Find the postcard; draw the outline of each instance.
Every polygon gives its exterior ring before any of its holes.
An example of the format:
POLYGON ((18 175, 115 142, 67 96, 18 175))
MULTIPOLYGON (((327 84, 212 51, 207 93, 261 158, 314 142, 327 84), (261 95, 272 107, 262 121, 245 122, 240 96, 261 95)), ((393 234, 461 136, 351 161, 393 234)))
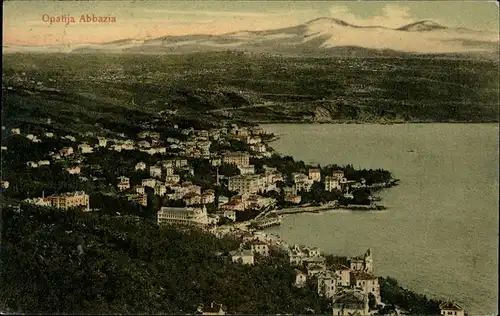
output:
POLYGON ((59 314, 186 314, 459 315, 498 315, 499 147, 499 11, 497 2, 477 1, 120 1, 3 1, 3 46, 1 139, 0 312, 4 314, 26 313, 59 314))

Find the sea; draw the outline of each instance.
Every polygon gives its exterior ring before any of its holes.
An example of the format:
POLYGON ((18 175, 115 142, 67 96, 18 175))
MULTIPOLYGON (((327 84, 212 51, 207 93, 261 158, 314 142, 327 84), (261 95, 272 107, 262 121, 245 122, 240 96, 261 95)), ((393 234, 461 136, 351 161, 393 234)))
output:
POLYGON ((471 315, 498 314, 499 185, 499 124, 428 124, 371 124, 284 124, 262 125, 264 129, 280 137, 270 145, 278 152, 312 164, 350 164, 357 168, 386 169, 401 181, 399 185, 377 193, 388 210, 383 212, 337 212, 285 215, 281 226, 267 229, 288 242, 320 247, 326 253, 349 256, 360 255, 370 248, 374 258, 374 273, 379 276, 396 278, 402 286, 433 298, 456 301, 471 315))

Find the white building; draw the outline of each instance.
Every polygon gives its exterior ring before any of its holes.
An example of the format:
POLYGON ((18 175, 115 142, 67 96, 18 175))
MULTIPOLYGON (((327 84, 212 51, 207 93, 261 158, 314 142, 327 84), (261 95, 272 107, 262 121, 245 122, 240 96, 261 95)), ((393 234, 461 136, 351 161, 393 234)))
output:
POLYGON ((150 166, 150 176, 153 177, 161 177, 162 173, 162 170, 160 166, 150 166))
POLYGON ((46 132, 45 135, 45 137, 50 138, 54 137, 54 134, 51 132, 46 132))
POLYGON ((326 176, 325 179, 325 190, 328 191, 341 190, 340 181, 341 180, 337 178, 332 176, 326 176))
POLYGON ((93 152, 93 148, 87 144, 80 144, 78 147, 79 151, 83 154, 87 153, 91 153, 93 152))
POLYGON ((79 174, 81 172, 81 168, 78 166, 73 166, 75 167, 70 167, 66 169, 68 173, 73 174, 79 174))
POLYGON ((240 174, 242 175, 251 174, 255 174, 255 166, 253 165, 250 165, 246 166, 238 166, 239 171, 240 169, 240 174))
POLYGON ((441 315, 446 316, 462 316, 466 315, 464 310, 461 306, 454 302, 449 301, 441 304, 440 307, 441 315))
POLYGON ((130 188, 130 179, 128 177, 122 176, 118 178, 118 180, 119 182, 117 186, 120 191, 126 190, 130 188))
POLYGON ((241 194, 244 193, 257 193, 265 188, 264 184, 264 179, 259 175, 239 175, 229 178, 229 183, 228 187, 230 191, 236 191, 241 194))
POLYGON ((14 135, 20 135, 20 133, 21 133, 19 128, 15 128, 11 129, 11 134, 14 135))
POLYGON ((332 315, 337 316, 351 315, 366 316, 370 316, 368 301, 368 296, 354 291, 348 291, 350 292, 345 292, 338 295, 334 296, 333 300, 332 309, 332 315))
POLYGON ((363 272, 351 272, 351 284, 362 293, 367 295, 371 292, 375 297, 377 304, 381 304, 380 287, 377 277, 373 275, 363 272))
POLYGON ((308 170, 308 175, 310 180, 317 182, 320 182, 321 180, 321 174, 320 169, 316 168, 312 168, 308 170))
POLYGON ((295 271, 296 279, 295 278, 294 286, 298 287, 302 287, 306 285, 307 279, 307 274, 302 271, 298 269, 293 270, 295 271))
POLYGON ((261 255, 262 256, 269 256, 269 247, 265 242, 259 241, 254 241, 252 242, 251 243, 251 248, 254 253, 257 253, 261 255))
POLYGON ((146 170, 147 165, 145 164, 147 163, 141 162, 137 163, 135 166, 135 170, 138 171, 146 170))
POLYGON ((38 166, 43 166, 43 165, 47 166, 50 165, 50 161, 48 160, 41 160, 39 161, 38 162, 38 166))
POLYGON ((329 271, 325 271, 316 275, 316 281, 317 293, 322 296, 324 296, 328 298, 332 298, 335 295, 336 291, 336 276, 329 271))
POLYGON ((148 179, 143 179, 141 183, 143 185, 141 186, 147 187, 145 186, 153 188, 156 186, 157 180, 155 179, 150 178, 148 179))
POLYGON ((165 182, 178 183, 180 182, 180 176, 175 174, 171 174, 173 175, 167 175, 165 178, 165 182))
POLYGON ((233 263, 237 263, 244 264, 253 265, 254 263, 254 256, 252 251, 250 250, 244 250, 240 251, 234 251, 230 252, 230 255, 233 263))
POLYGON ((97 140, 98 138, 98 146, 101 147, 106 147, 107 145, 107 139, 102 137, 98 137, 97 140))
POLYGON ((161 207, 157 214, 157 224, 172 224, 195 225, 207 225, 209 221, 207 211, 205 207, 201 208, 183 208, 165 207, 161 207))
POLYGON ((37 168, 38 166, 38 164, 37 163, 32 161, 29 161, 26 163, 28 167, 33 168, 37 168))

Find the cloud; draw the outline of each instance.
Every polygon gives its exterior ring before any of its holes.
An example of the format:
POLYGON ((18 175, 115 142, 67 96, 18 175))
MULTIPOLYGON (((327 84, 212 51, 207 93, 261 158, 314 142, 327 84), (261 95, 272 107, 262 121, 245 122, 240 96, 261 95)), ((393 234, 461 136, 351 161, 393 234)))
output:
POLYGON ((340 19, 352 24, 363 26, 382 26, 392 28, 396 28, 411 23, 415 21, 415 17, 412 17, 407 7, 396 4, 386 4, 382 9, 380 14, 366 18, 361 17, 352 13, 346 5, 335 5, 330 8, 330 12, 332 17, 340 19))

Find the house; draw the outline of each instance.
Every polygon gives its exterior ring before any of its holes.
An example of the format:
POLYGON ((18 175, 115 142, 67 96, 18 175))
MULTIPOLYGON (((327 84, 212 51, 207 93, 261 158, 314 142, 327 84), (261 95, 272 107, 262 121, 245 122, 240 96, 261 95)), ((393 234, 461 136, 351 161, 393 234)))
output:
POLYGON ((76 138, 75 137, 70 135, 67 135, 62 138, 65 139, 69 140, 73 142, 76 142, 76 138))
POLYGON ((290 194, 285 197, 285 200, 291 203, 298 204, 301 202, 301 197, 300 195, 290 194))
POLYGON ((54 134, 51 132, 46 132, 44 135, 45 137, 50 138, 54 137, 54 134))
POLYGON ((137 163, 135 166, 135 170, 137 171, 141 171, 146 170, 147 165, 145 164, 147 163, 141 162, 137 163))
POLYGON ((106 147, 107 145, 107 139, 103 137, 97 137, 98 141, 98 146, 101 147, 106 147))
POLYGON ((207 204, 214 203, 215 201, 215 192, 212 190, 207 190, 203 192, 202 197, 202 202, 203 204, 207 204))
POLYGON ((14 135, 20 135, 20 133, 21 133, 19 128, 15 128, 11 129, 11 134, 14 135))
POLYGON ((66 157, 72 155, 74 152, 72 147, 65 147, 60 150, 59 149, 59 153, 62 157, 66 157))
POLYGON ((317 293, 322 296, 324 296, 328 298, 332 298, 335 295, 336 291, 336 278, 334 274, 329 271, 323 271, 315 276, 315 281, 317 293))
POLYGON ((66 169, 68 173, 73 174, 79 174, 81 172, 81 168, 78 166, 73 166, 75 167, 70 167, 66 169))
POLYGON ((165 178, 165 182, 175 183, 179 183, 180 181, 180 176, 178 175, 173 174, 171 175, 167 175, 165 178))
POLYGON ((143 186, 136 186, 135 189, 136 193, 140 194, 144 194, 146 193, 145 191, 145 187, 143 186))
POLYGON ((318 274, 324 271, 325 271, 325 267, 323 265, 315 264, 311 264, 307 266, 307 272, 308 276, 313 276, 318 274))
POLYGON ((223 216, 233 221, 236 221, 236 212, 232 210, 226 210, 223 212, 223 216))
POLYGON ((154 188, 156 185, 157 180, 155 179, 150 178, 148 179, 143 179, 141 182, 142 186, 147 187, 149 187, 154 188))
POLYGON ((28 167, 33 168, 37 168, 38 166, 38 164, 37 163, 32 161, 29 161, 26 163, 28 167))
POLYGON ((174 167, 170 166, 166 166, 166 168, 164 165, 165 171, 165 172, 167 176, 174 175, 175 171, 174 167))
POLYGON ((40 160, 39 162, 38 160, 38 165, 41 166, 45 165, 46 166, 50 165, 50 161, 48 160, 40 160))
POLYGON ((145 207, 147 207, 147 195, 145 194, 129 194, 128 196, 127 194, 128 201, 132 201, 137 203, 145 207))
POLYGON ((183 199, 187 206, 196 205, 202 204, 201 203, 201 197, 199 194, 192 192, 188 193, 183 197, 183 199))
POLYGON ((6 151, 8 149, 7 146, 1 146, 1 150, 4 151, 6 151))
POLYGON ((331 176, 326 176, 325 179, 325 190, 328 191, 341 190, 340 181, 338 178, 331 176))
POLYGON ((368 300, 368 296, 361 293, 356 292, 352 291, 348 291, 335 296, 334 296, 333 300, 332 309, 332 315, 335 316, 355 315, 362 316, 370 316, 369 309, 368 300))
POLYGON ((318 247, 314 247, 309 249, 308 248, 308 253, 310 257, 316 257, 321 255, 321 252, 319 248, 318 247))
POLYGON ((439 307, 440 309, 440 315, 453 316, 463 316, 466 314, 465 313, 462 307, 456 303, 451 301, 450 301, 442 303, 439 307))
POLYGON ((128 177, 122 176, 118 178, 119 182, 117 186, 120 191, 126 190, 130 188, 130 179, 128 177))
POLYGON ((301 191, 305 191, 307 192, 311 189, 313 182, 307 175, 303 174, 294 173, 292 175, 294 182, 295 192, 301 191))
POLYGON ((79 150, 82 154, 91 153, 93 152, 93 148, 87 144, 85 142, 84 144, 80 144, 78 147, 79 150))
POLYGON ((319 168, 312 168, 308 170, 308 175, 309 179, 316 182, 320 182, 321 180, 321 173, 319 168))
POLYGON ((358 271, 363 271, 369 273, 373 273, 373 262, 372 253, 370 249, 369 248, 363 256, 351 257, 349 260, 349 262, 351 270, 358 271))
POLYGON ((246 210, 245 209, 245 205, 244 202, 239 199, 234 199, 220 206, 220 209, 223 210, 242 211, 246 210))
POLYGON ((249 165, 247 166, 238 166, 238 168, 240 172, 241 175, 251 174, 255 174, 255 166, 253 165, 249 165))
POLYGON ((221 196, 223 195, 219 196, 218 200, 218 204, 221 205, 229 202, 229 198, 225 196, 221 196))
POLYGON ((28 134, 27 133, 26 138, 33 141, 35 138, 36 140, 36 136, 32 134, 28 134))
POLYGON ((161 167, 159 166, 150 166, 149 172, 150 170, 150 176, 153 177, 161 177, 162 171, 161 167))
POLYGON ((151 147, 151 144, 145 140, 142 140, 137 143, 138 147, 144 148, 148 148, 151 147))
POLYGON ((253 251, 249 250, 243 250, 241 251, 234 251, 230 252, 230 256, 231 258, 233 263, 237 263, 244 264, 253 265, 254 263, 254 256, 253 251))
POLYGON ((359 289, 361 293, 368 295, 371 292, 375 297, 377 304, 380 304, 381 300, 380 291, 380 286, 377 277, 371 274, 366 273, 361 271, 351 272, 351 283, 355 288, 359 289))
POLYGON ((298 287, 302 287, 306 285, 307 279, 307 274, 302 271, 298 269, 294 269, 295 273, 295 279, 294 286, 298 287))
POLYGON ((157 182, 155 186, 154 187, 154 193, 155 195, 164 196, 166 193, 167 189, 161 182, 157 182))
POLYGON ((199 313, 197 314, 208 315, 224 315, 226 314, 222 305, 220 304, 215 304, 213 301, 209 307, 199 307, 197 312, 199 313))
POLYGON ((350 268, 344 265, 337 265, 332 268, 337 276, 337 285, 345 287, 349 287, 351 285, 350 278, 350 272, 351 274, 350 268))
POLYGON ((5 180, 0 180, 0 187, 3 189, 7 189, 9 186, 9 182, 5 180))
POLYGON ((254 241, 250 243, 251 248, 254 253, 257 253, 262 256, 269 256, 269 247, 265 242, 259 241, 254 241))

